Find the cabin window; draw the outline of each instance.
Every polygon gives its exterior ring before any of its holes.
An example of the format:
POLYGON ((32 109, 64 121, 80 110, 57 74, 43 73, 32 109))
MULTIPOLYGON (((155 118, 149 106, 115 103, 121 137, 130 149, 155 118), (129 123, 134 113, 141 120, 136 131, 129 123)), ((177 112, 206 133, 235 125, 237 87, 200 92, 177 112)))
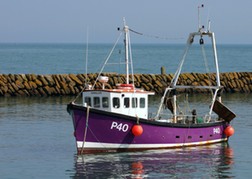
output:
POLYGON ((129 108, 130 102, 130 98, 124 98, 124 106, 125 108, 129 108))
POLYGON ((89 97, 85 97, 85 98, 84 102, 88 105, 86 106, 91 106, 91 98, 89 97))
POLYGON ((109 102, 108 97, 103 97, 102 100, 102 107, 104 108, 108 108, 109 106, 109 102))
POLYGON ((145 98, 140 98, 140 108, 145 108, 145 98))
POLYGON ((132 98, 132 108, 137 108, 137 98, 132 98))
POLYGON ((93 98, 94 102, 94 106, 95 108, 99 108, 100 106, 100 98, 99 97, 95 97, 93 98))
POLYGON ((113 107, 115 108, 119 108, 120 106, 120 99, 118 97, 114 97, 113 100, 113 107))

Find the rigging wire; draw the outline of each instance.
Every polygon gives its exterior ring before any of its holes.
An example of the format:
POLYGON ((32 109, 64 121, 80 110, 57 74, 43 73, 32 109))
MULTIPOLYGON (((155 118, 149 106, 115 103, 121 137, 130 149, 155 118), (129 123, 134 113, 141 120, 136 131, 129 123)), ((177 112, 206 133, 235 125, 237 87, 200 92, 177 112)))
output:
POLYGON ((71 102, 73 103, 78 99, 81 94, 86 88, 88 86, 87 82, 88 84, 89 79, 88 78, 88 74, 87 76, 88 72, 88 69, 87 71, 88 67, 88 52, 89 54, 88 50, 89 51, 88 47, 89 49, 88 43, 89 45, 89 26, 87 27, 86 40, 87 40, 86 45, 86 54, 85 69, 85 85, 81 91, 71 102))
POLYGON ((145 34, 134 30, 133 29, 129 29, 130 31, 138 35, 146 36, 147 37, 159 39, 168 40, 180 40, 185 38, 181 37, 176 37, 178 38, 174 37, 175 38, 169 37, 161 36, 149 34, 145 34))
MULTIPOLYGON (((136 93, 135 92, 136 92, 134 82, 134 75, 133 68, 134 70, 133 66, 133 62, 132 53, 131 45, 129 45, 129 57, 130 61, 131 69, 132 83, 134 87, 134 91, 133 98, 132 100, 134 101, 132 101, 135 107, 134 110, 137 118, 138 120, 137 113, 137 107, 135 106, 139 105, 137 103, 137 98, 135 96, 136 93)), ((130 32, 128 35, 128 40, 129 44, 131 44, 130 37, 130 32)))
POLYGON ((161 99, 157 113, 155 117, 156 120, 159 117, 163 107, 165 99, 165 97, 167 94, 168 92, 168 96, 170 94, 171 90, 176 84, 178 80, 180 72, 181 72, 182 68, 183 65, 187 54, 190 48, 192 43, 187 43, 186 49, 185 49, 183 54, 182 59, 179 64, 178 68, 175 73, 173 78, 168 87, 166 88, 164 93, 161 99))
MULTIPOLYGON (((208 85, 211 86, 212 85, 210 77, 210 71, 208 63, 206 54, 204 46, 204 44, 201 44, 201 48, 203 56, 203 58, 205 66, 206 72, 208 75, 207 76, 209 83, 208 85)), ((214 91, 210 90, 212 96, 213 96, 213 92, 214 91)))
POLYGON ((105 60, 104 64, 101 69, 95 81, 93 87, 92 85, 92 89, 94 89, 94 87, 96 84, 99 78, 99 77, 101 74, 108 61, 114 50, 122 34, 122 32, 121 32, 118 37, 115 44, 114 45, 112 49, 109 54, 105 60))
MULTIPOLYGON (((134 70, 133 65, 132 52, 131 45, 129 47, 129 54, 130 58, 129 56, 130 60, 131 70, 132 80, 133 85, 134 83, 134 77, 133 68, 134 70)), ((130 34, 129 32, 128 37, 129 44, 131 44, 130 40, 130 34)))

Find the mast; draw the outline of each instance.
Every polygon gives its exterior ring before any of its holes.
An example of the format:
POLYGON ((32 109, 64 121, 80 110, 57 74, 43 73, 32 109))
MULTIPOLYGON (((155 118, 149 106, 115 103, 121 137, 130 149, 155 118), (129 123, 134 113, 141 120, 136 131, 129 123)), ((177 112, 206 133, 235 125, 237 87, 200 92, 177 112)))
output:
POLYGON ((211 33, 212 37, 212 41, 213 51, 215 63, 216 69, 216 78, 217 86, 220 87, 221 86, 220 81, 220 77, 218 63, 217 52, 216 47, 215 36, 213 32, 211 33))
POLYGON ((129 84, 129 34, 128 34, 129 32, 129 28, 126 24, 125 18, 124 20, 124 27, 123 29, 125 37, 124 41, 125 45, 125 66, 126 70, 125 68, 126 72, 126 84, 129 84))
POLYGON ((219 91, 221 87, 220 78, 219 70, 218 61, 217 54, 216 45, 214 32, 208 32, 211 37, 212 43, 213 53, 215 65, 216 71, 216 83, 217 83, 216 87, 217 87, 214 94, 212 101, 212 103, 210 107, 209 115, 209 119, 210 121, 210 117, 212 113, 214 104, 217 97, 217 99, 220 103, 221 101, 221 97, 218 92, 219 91))

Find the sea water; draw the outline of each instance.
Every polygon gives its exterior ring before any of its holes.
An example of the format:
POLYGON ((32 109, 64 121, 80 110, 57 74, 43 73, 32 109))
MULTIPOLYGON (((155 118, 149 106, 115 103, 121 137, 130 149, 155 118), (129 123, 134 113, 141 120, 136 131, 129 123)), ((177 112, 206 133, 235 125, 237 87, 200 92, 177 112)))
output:
MULTIPOLYGON (((79 73, 98 73, 102 68, 104 63, 107 59, 114 44, 92 44, 88 45, 88 49, 85 44, 0 44, 0 74, 32 74, 56 74, 79 73)), ((175 73, 179 63, 184 53, 185 45, 179 44, 175 45, 155 44, 132 44, 132 63, 129 65, 133 67, 133 73, 160 74, 160 69, 162 66, 166 68, 166 73, 175 73)), ((252 45, 217 45, 220 72, 251 72, 252 70, 251 60, 252 56, 252 45)), ((210 71, 214 71, 214 64, 212 58, 212 50, 210 46, 198 47, 200 45, 193 45, 186 58, 185 65, 182 72, 200 72, 204 73, 210 71), (208 56, 205 59, 202 51, 203 49, 208 56), (208 63, 204 63, 207 59, 208 63)), ((104 68, 105 72, 125 73, 124 62, 125 56, 124 58, 123 46, 119 44, 113 52, 107 64, 104 68)))
MULTIPOLYGON (((231 123, 235 130, 235 134, 230 139, 228 143, 169 150, 153 150, 138 152, 115 153, 77 156, 73 134, 73 126, 70 115, 66 112, 66 106, 73 98, 72 96, 56 97, 30 97, 24 98, 20 97, 0 98, 0 178, 250 178, 252 174, 251 166, 252 162, 252 145, 251 141, 252 131, 252 94, 224 94, 223 100, 227 106, 235 112, 237 116, 231 123)), ((80 44, 0 44, 0 73, 10 74, 25 73, 45 74, 64 73, 85 73, 85 46, 80 44)), ((168 72, 173 71, 179 60, 177 54, 183 53, 182 45, 136 45, 133 58, 140 60, 133 63, 137 73, 160 73, 160 66, 165 66, 168 72), (174 58, 176 62, 171 62, 174 58)), ((221 71, 251 71, 251 45, 223 45, 218 48, 221 71)), ((88 63, 88 72, 96 72, 99 63, 105 60, 111 45, 105 45, 94 45, 90 47, 90 53, 88 63), (91 66, 92 61, 98 65, 91 66)), ((158 97, 150 97, 151 111, 156 111, 159 102, 158 97)), ((205 105, 204 94, 193 97, 194 102, 200 106, 205 105)), ((189 62, 186 69, 201 70, 189 62)), ((118 49, 117 57, 123 57, 118 49)), ((112 66, 109 71, 118 70, 112 66)))

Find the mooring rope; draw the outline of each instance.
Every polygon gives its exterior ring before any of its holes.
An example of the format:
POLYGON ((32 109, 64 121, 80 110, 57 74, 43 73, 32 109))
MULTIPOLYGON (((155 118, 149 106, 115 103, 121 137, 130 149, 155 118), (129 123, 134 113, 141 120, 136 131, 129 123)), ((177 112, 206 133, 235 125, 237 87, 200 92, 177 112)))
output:
POLYGON ((82 146, 81 153, 83 153, 84 149, 84 147, 86 139, 87 132, 88 126, 89 113, 90 109, 89 111, 90 107, 88 104, 87 108, 86 121, 86 125, 84 134, 82 146))

